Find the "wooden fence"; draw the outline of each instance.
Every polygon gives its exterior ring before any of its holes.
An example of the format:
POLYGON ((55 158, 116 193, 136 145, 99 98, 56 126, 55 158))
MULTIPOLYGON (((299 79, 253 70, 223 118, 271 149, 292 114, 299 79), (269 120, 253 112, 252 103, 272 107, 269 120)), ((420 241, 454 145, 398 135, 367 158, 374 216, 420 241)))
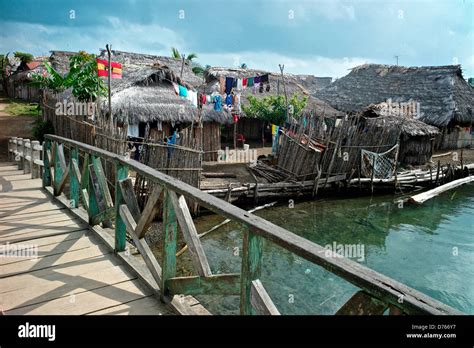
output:
MULTIPOLYGON (((79 206, 87 212, 90 225, 113 226, 115 233, 115 247, 117 254, 124 252, 126 244, 126 232, 130 234, 154 279, 160 287, 162 300, 167 301, 174 295, 182 294, 193 295, 240 295, 240 314, 280 314, 260 280, 262 265, 263 242, 274 243, 294 254, 318 265, 361 289, 339 309, 336 314, 383 314, 388 310, 389 314, 463 314, 458 311, 411 288, 362 265, 331 252, 321 246, 185 183, 136 161, 93 146, 57 136, 47 135, 43 147, 43 187, 53 187, 54 196, 64 196, 65 181, 69 182, 69 196, 70 208, 77 210, 79 206), (190 199, 219 215, 246 226, 243 236, 241 274, 213 274, 185 200, 190 199), (155 219, 157 202, 161 201, 164 207, 162 214, 163 224, 162 255, 158 261, 143 238, 151 222, 155 219), (177 261, 176 255, 178 226, 186 242, 197 275, 183 277, 176 277, 177 261), (128 173, 133 170, 153 183, 153 190, 144 209, 139 209, 128 173), (113 164, 116 172, 115 194, 111 195, 108 190, 102 166, 103 161, 113 164), (84 165, 80 169, 78 159, 80 153, 85 158, 84 165), (64 155, 64 147, 70 148, 68 160, 64 155)), ((9 151, 14 159, 31 162, 36 155, 28 155, 28 148, 21 139, 12 139, 9 151)), ((37 144, 32 147, 37 152, 37 144)))

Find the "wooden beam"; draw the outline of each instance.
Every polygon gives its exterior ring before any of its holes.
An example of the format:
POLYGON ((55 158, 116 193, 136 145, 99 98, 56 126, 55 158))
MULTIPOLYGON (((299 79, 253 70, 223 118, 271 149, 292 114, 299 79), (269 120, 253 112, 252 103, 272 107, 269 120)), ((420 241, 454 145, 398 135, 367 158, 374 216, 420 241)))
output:
POLYGON ((135 221, 139 221, 141 214, 136 197, 134 191, 133 187, 132 178, 125 177, 118 181, 119 186, 121 191, 122 198, 125 203, 129 209, 135 221))
POLYGON ((90 176, 89 171, 89 154, 86 153, 84 156, 84 161, 83 166, 80 183, 82 200, 83 200, 83 204, 86 210, 89 211, 89 202, 90 200, 88 192, 89 186, 89 180, 90 176))
POLYGON ((180 227, 184 238, 188 246, 193 264, 198 274, 206 277, 212 275, 211 270, 206 256, 192 218, 184 196, 180 195, 179 200, 175 192, 169 191, 169 196, 173 205, 177 218, 180 227))
POLYGON ((219 275, 213 275, 206 277, 199 276, 181 277, 177 277, 171 278, 166 281, 166 285, 171 295, 172 294, 197 295, 240 295, 240 274, 221 274, 219 275))
POLYGON ((413 196, 408 200, 410 203, 421 204, 430 199, 437 196, 442 193, 448 191, 457 187, 474 181, 474 176, 470 176, 455 180, 430 190, 413 196))
POLYGON ((96 156, 92 156, 92 161, 97 178, 97 182, 99 186, 104 202, 107 208, 113 207, 113 201, 108 187, 107 182, 100 158, 96 156))
POLYGON ((250 301, 253 307, 257 314, 264 315, 280 315, 280 313, 276 307, 268 294, 263 286, 263 285, 259 279, 252 281, 250 296, 250 301))
POLYGON ((128 208, 125 204, 121 204, 119 208, 120 215, 130 235, 131 235, 135 245, 139 251, 143 258, 146 264, 157 284, 161 284, 162 280, 161 279, 162 270, 155 257, 148 245, 144 239, 139 239, 135 233, 136 224, 128 208))
MULTIPOLYGON (((162 279, 159 287, 162 289, 162 300, 164 301, 169 292, 166 286, 166 282, 167 280, 176 276, 176 256, 177 222, 175 212, 167 189, 164 192, 163 219, 162 255, 162 260, 161 264, 162 268, 162 279)), ((141 219, 143 219, 143 215, 141 219)))
POLYGON ((252 307, 250 299, 251 285, 252 281, 260 278, 261 270, 261 264, 263 244, 263 239, 259 236, 253 233, 247 229, 244 233, 243 240, 242 265, 241 278, 240 307, 240 315, 247 315, 256 314, 252 307))
POLYGON ((336 313, 336 315, 382 315, 388 307, 389 305, 373 297, 364 291, 357 291, 336 313))
MULTIPOLYGON (((149 195, 147 203, 142 213, 137 225, 136 233, 139 238, 143 238, 149 226, 154 219, 159 207, 156 205, 159 200, 162 192, 162 187, 159 185, 155 185, 151 194, 149 195)), ((174 217, 174 212, 173 215, 174 217)))
POLYGON ((89 216, 89 224, 93 226, 94 225, 99 223, 96 218, 94 220, 91 218, 98 216, 101 212, 105 211, 105 204, 102 199, 101 194, 93 164, 89 164, 89 187, 87 191, 89 196, 88 212, 89 216))
POLYGON ((50 186, 52 181, 51 175, 50 162, 50 158, 48 155, 48 151, 50 151, 51 147, 51 141, 47 139, 44 141, 43 150, 43 158, 44 166, 42 180, 42 185, 43 187, 50 186))
POLYGON ((124 200, 124 196, 122 186, 119 184, 123 181, 128 177, 128 166, 122 164, 118 162, 116 164, 116 179, 119 187, 116 187, 115 192, 115 252, 124 251, 126 246, 126 226, 121 216, 120 211, 120 206, 124 200))
POLYGON ((78 168, 78 160, 79 160, 77 148, 73 147, 70 151, 70 165, 69 169, 70 181, 69 186, 70 192, 69 196, 70 202, 70 208, 76 208, 79 206, 79 202, 80 174, 78 168), (78 176, 79 173, 79 178, 78 176))

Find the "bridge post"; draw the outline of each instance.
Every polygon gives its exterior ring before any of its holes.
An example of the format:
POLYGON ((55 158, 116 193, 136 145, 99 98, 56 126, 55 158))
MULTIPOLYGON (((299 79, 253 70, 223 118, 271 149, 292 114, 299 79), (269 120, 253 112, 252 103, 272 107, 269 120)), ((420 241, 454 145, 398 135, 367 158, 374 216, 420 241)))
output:
POLYGON ((251 304, 251 295, 252 281, 260 278, 263 243, 262 237, 258 236, 247 229, 244 233, 243 238, 242 264, 241 275, 240 309, 240 315, 247 315, 256 314, 251 304))
POLYGON ((43 144, 43 161, 44 165, 43 168, 42 185, 43 187, 50 186, 51 186, 51 170, 49 158, 48 151, 51 151, 51 142, 49 139, 45 139, 44 143, 43 144))
POLYGON ((58 188, 62 180, 63 174, 64 176, 63 170, 60 159, 60 154, 59 154, 61 150, 60 147, 61 145, 56 142, 55 142, 53 146, 54 146, 54 178, 53 176, 54 182, 54 186, 53 184, 54 192, 54 196, 59 195, 58 188))
POLYGON ((23 146, 23 138, 17 138, 17 143, 15 155, 15 161, 18 162, 18 168, 19 170, 23 169, 22 164, 23 146))
POLYGON ((161 264, 162 268, 161 284, 160 285, 162 302, 164 301, 169 292, 166 286, 166 282, 168 279, 176 276, 176 255, 177 233, 177 220, 174 208, 168 191, 165 189, 163 204, 163 222, 162 255, 162 260, 161 264))
POLYGON ((37 148, 41 145, 39 141, 32 141, 31 144, 31 178, 34 179, 39 177, 40 175, 40 166, 36 164, 35 163, 36 160, 40 160, 40 152, 37 148))
POLYGON ((115 209, 116 213, 115 228, 115 251, 117 252, 124 251, 126 246, 126 226, 120 214, 120 206, 124 201, 122 191, 118 181, 125 180, 128 176, 128 166, 124 165, 119 162, 116 162, 116 174, 115 197, 115 209))
POLYGON ((26 174, 30 173, 31 171, 31 143, 30 139, 25 139, 24 142, 23 164, 23 173, 26 174))
POLYGON ((14 154, 16 143, 16 137, 12 137, 9 139, 8 146, 8 160, 10 161, 14 160, 14 154))
POLYGON ((69 185, 70 191, 70 208, 78 208, 79 204, 79 189, 80 185, 78 177, 77 178, 76 168, 78 168, 79 159, 78 154, 78 148, 72 147, 70 151, 69 173, 70 177, 70 181, 69 185))

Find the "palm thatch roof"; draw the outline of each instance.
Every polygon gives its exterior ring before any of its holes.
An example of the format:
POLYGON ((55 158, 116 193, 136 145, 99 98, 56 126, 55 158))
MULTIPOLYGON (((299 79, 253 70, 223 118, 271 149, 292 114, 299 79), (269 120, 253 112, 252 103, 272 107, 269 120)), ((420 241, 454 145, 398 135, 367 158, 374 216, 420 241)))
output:
POLYGON ((313 95, 326 101, 336 108, 348 112, 358 112, 368 105, 382 102, 391 99, 397 102, 405 102, 412 100, 420 103, 421 114, 418 118, 428 124, 443 127, 452 124, 470 124, 474 122, 473 106, 474 102, 474 90, 463 77, 461 67, 457 65, 442 66, 412 67, 393 66, 373 64, 365 64, 355 68, 348 74, 313 95))
MULTIPOLYGON (((219 90, 219 81, 220 77, 246 78, 268 74, 269 76, 270 91, 261 93, 257 92, 254 97, 263 97, 271 95, 284 95, 284 90, 282 77, 280 73, 276 73, 252 69, 216 67, 212 67, 203 72, 206 82, 204 89, 206 93, 211 93, 219 90)), ((328 117, 335 117, 344 115, 345 114, 335 109, 325 102, 310 95, 309 91, 300 83, 300 78, 296 75, 288 74, 284 74, 285 89, 289 98, 295 93, 300 96, 308 96, 308 101, 304 112, 322 114, 328 117)), ((248 105, 248 96, 253 95, 252 88, 247 88, 242 90, 241 95, 241 105, 248 105)), ((251 118, 251 115, 243 115, 251 118)))
POLYGON ((332 83, 332 77, 319 77, 312 75, 304 75, 300 74, 295 76, 298 78, 300 84, 311 94, 313 94, 318 91, 324 88, 332 83))
POLYGON ((383 111, 386 110, 386 103, 382 103, 378 104, 372 104, 357 115, 367 118, 369 123, 374 124, 380 127, 387 127, 401 129, 401 133, 411 137, 420 136, 425 136, 434 137, 440 133, 438 128, 427 124, 419 120, 415 119, 403 114, 387 113, 383 111))
MULTIPOLYGON (((129 124, 136 124, 142 122, 151 122, 155 121, 185 123, 191 122, 198 118, 198 110, 188 101, 176 95, 172 86, 173 82, 180 84, 191 90, 203 83, 203 79, 193 73, 188 61, 184 66, 182 77, 180 77, 181 69, 181 61, 173 58, 126 52, 112 50, 111 61, 122 63, 122 79, 111 79, 111 90, 112 114, 121 121, 127 120, 129 124)), ((69 57, 78 53, 62 51, 52 51, 50 62, 57 71, 64 75, 69 69, 69 57)), ((218 122, 223 124, 232 122, 232 116, 224 113, 215 111, 211 108, 204 108, 202 114, 202 122, 218 122)), ((103 112, 108 112, 108 105, 107 100, 102 100, 101 107, 103 112)), ((107 59, 107 53, 104 49, 98 58, 107 59)))
MULTIPOLYGON (((203 80, 194 74, 189 66, 183 67, 183 78, 179 77, 181 66, 180 61, 172 58, 116 51, 112 51, 112 61, 121 63, 123 72, 122 79, 112 79, 111 84, 112 98, 112 114, 120 120, 127 118, 129 123, 133 124, 156 121, 167 122, 178 122, 185 123, 198 119, 198 109, 191 104, 191 102, 176 95, 172 87, 173 82, 184 86, 189 89, 193 89, 197 85, 202 84, 203 80)), ((202 112, 202 122, 211 122, 228 123, 232 122, 232 116, 209 108, 204 108, 202 112)), ((106 52, 102 51, 100 58, 106 59, 106 52)), ((102 106, 105 112, 107 105, 104 101, 102 106)))

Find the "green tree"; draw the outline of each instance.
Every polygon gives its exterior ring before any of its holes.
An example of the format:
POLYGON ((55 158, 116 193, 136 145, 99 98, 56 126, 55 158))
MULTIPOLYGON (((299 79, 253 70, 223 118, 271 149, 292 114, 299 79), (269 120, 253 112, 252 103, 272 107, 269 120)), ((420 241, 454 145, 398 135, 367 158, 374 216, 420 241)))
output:
MULTIPOLYGON (((182 57, 178 49, 174 47, 171 48, 172 54, 172 58, 178 59, 182 59, 182 57)), ((185 57, 185 61, 186 60, 190 62, 199 57, 194 53, 190 53, 185 57)))
POLYGON ((474 87, 474 78, 472 77, 468 79, 468 83, 472 86, 470 87, 474 87))
POLYGON ((242 63, 240 67, 240 68, 245 69, 247 69, 248 68, 246 63, 242 63))
POLYGON ((22 52, 16 51, 18 52, 14 52, 14 57, 20 59, 21 63, 23 64, 30 63, 34 59, 33 55, 28 53, 22 52))
POLYGON ((0 73, 2 81, 2 85, 4 93, 8 96, 7 84, 8 74, 8 70, 11 69, 11 65, 8 57, 9 53, 5 54, 7 55, 0 55, 0 73))
MULTIPOLYGON (((275 96, 268 96, 263 98, 259 98, 249 95, 248 98, 249 105, 243 105, 242 109, 247 116, 257 118, 263 121, 271 123, 279 126, 285 123, 287 115, 287 111, 285 97, 281 95, 275 96)), ((306 105, 308 97, 304 96, 300 99, 296 93, 288 100, 288 104, 293 110, 292 117, 297 118, 301 117, 302 111, 306 105)))
POLYGON ((70 88, 72 89, 72 94, 80 101, 94 101, 100 96, 105 96, 107 91, 105 84, 97 75, 97 67, 96 56, 83 51, 69 58, 70 68, 67 74, 63 76, 52 67, 49 63, 45 62, 44 65, 47 72, 47 75, 35 74, 32 77, 36 80, 31 84, 57 92, 70 88))

